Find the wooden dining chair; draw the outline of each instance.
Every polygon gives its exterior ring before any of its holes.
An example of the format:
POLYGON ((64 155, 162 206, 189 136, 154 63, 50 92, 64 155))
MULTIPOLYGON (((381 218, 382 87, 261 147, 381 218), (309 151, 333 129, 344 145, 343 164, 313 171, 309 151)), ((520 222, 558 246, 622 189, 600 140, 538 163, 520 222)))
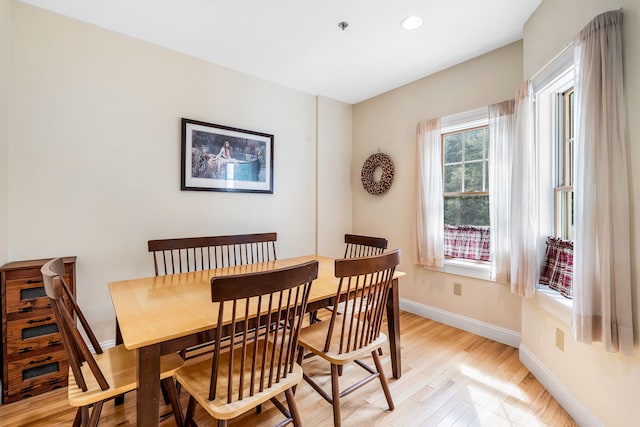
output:
POLYGON ((211 269, 222 267, 234 266, 276 260, 276 252, 275 243, 277 239, 277 232, 266 233, 184 238, 153 240, 148 240, 148 250, 153 253, 155 273, 156 276, 178 273, 211 269))
POLYGON ((345 234, 344 240, 346 245, 345 250, 344 258, 351 258, 377 255, 383 253, 387 248, 388 242, 386 238, 349 234, 345 234))
MULTIPOLYGON (((344 308, 340 310, 334 308, 330 319, 316 323, 302 329, 299 339, 300 347, 330 362, 332 391, 330 396, 310 377, 305 373, 304 378, 317 392, 333 406, 334 426, 341 426, 340 399, 376 378, 379 379, 390 410, 395 409, 377 350, 385 343, 387 338, 381 331, 381 327, 392 282, 395 269, 401 259, 399 249, 390 252, 368 257, 335 260, 335 275, 339 280, 339 285, 335 300, 344 300, 344 308), (355 384, 340 391, 338 367, 354 362, 368 371, 369 375, 355 384), (359 359, 370 354, 372 356, 375 369, 364 363, 359 359)), ((302 349, 297 357, 300 364, 304 360, 302 349)))
MULTIPOLYGON (((72 295, 63 277, 64 265, 61 258, 56 258, 43 265, 41 271, 43 278, 45 293, 49 297, 70 368, 68 386, 68 400, 70 405, 78 408, 72 426, 97 426, 104 402, 137 388, 136 352, 125 349, 122 345, 106 349, 102 349, 86 319, 72 295), (75 318, 77 318, 83 331, 94 349, 95 355, 90 352, 87 344, 82 337, 75 318)), ((161 357, 161 382, 168 394, 177 426, 183 426, 182 413, 173 376, 184 363, 177 353, 161 357)))
MULTIPOLYGON (((344 258, 351 258, 368 256, 381 254, 386 250, 388 243, 386 238, 368 236, 351 234, 345 234, 344 238, 345 244, 345 249, 344 258)), ((313 311, 309 313, 310 323, 314 323, 319 321, 317 311, 313 311)), ((378 354, 382 355, 382 350, 380 350, 378 354)), ((332 307, 327 307, 327 309, 332 309, 332 307)))
POLYGON ((270 400, 284 415, 285 419, 279 426, 292 422, 296 426, 302 425, 292 390, 302 378, 302 369, 296 362, 298 335, 301 328, 312 281, 318 277, 318 261, 311 261, 299 265, 263 272, 211 278, 212 309, 216 312, 216 319, 219 326, 216 331, 215 348, 212 358, 193 364, 187 364, 177 372, 177 380, 190 395, 185 421, 189 426, 193 418, 197 402, 218 422, 218 426, 225 426, 227 421, 270 400), (275 397, 284 392, 288 409, 275 397), (229 336, 229 345, 219 345, 225 335, 229 336))

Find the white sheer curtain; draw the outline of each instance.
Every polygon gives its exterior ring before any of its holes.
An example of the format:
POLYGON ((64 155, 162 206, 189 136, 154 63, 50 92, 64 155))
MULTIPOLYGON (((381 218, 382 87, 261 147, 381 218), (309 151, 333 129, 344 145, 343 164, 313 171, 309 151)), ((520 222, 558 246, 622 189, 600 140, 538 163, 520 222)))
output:
POLYGON ((417 129, 416 157, 417 161, 416 170, 416 247, 414 251, 416 264, 431 267, 442 267, 444 263, 444 225, 441 138, 440 131, 440 119, 433 119, 418 124, 417 129))
POLYGON ((576 96, 576 212, 573 317, 573 334, 577 340, 585 343, 602 342, 607 352, 631 353, 633 349, 633 334, 631 296, 630 259, 629 196, 625 137, 625 115, 623 94, 622 41, 622 11, 611 11, 598 16, 578 34, 575 40, 576 70, 575 92, 576 96))
POLYGON ((535 142, 533 126, 533 93, 530 81, 525 81, 516 93, 515 104, 515 132, 513 141, 511 190, 510 217, 510 280, 511 292, 518 295, 529 297, 534 295, 539 273, 539 218, 538 175, 538 158, 535 142))
POLYGON ((491 261, 491 279, 503 283, 509 283, 510 277, 510 228, 509 211, 511 203, 512 151, 515 127, 514 100, 510 100, 494 104, 489 106, 489 182, 491 186, 489 193, 490 224, 491 228, 490 239, 491 261))

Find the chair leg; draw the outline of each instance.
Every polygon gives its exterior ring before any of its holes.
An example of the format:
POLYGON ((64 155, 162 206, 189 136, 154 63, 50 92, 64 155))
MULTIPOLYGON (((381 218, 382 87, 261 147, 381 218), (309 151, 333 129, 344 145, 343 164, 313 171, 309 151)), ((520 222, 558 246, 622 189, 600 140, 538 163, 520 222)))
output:
POLYGON ((227 425, 227 420, 218 420, 218 424, 217 422, 218 427, 226 427, 227 425))
POLYGON ((377 370, 379 374, 379 378, 390 410, 394 410, 394 405, 388 385, 387 379, 384 374, 378 353, 374 350, 372 353, 373 359, 377 370))
POLYGON ((180 403, 176 386, 176 383, 173 377, 169 377, 162 380, 161 382, 163 390, 166 392, 168 400, 171 405, 175 421, 177 427, 184 427, 181 404, 180 403))
POLYGON ((292 419, 294 427, 301 427, 302 425, 299 412, 297 406, 292 388, 285 390, 285 395, 289 409, 292 419))
POLYGON ((334 427, 341 427, 340 402, 340 396, 339 385, 338 376, 339 378, 338 369, 338 365, 331 364, 331 372, 332 394, 332 401, 334 421, 334 427))
POLYGON ((104 401, 99 401, 94 404, 91 413, 91 417, 90 415, 88 426, 93 427, 97 427, 100 418, 101 412, 103 405, 104 401))
POLYGON ((185 416, 184 425, 189 426, 193 425, 193 418, 195 410, 196 402, 192 395, 191 397, 190 395, 187 410, 185 416))
POLYGON ((81 426, 82 418, 82 408, 80 407, 77 408, 76 414, 73 421, 72 427, 79 427, 81 426))

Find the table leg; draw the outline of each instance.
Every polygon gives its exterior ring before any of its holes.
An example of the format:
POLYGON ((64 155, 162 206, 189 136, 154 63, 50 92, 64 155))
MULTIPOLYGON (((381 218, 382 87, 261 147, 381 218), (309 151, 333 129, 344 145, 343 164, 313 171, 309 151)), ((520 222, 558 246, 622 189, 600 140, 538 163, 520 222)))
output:
MULTIPOLYGON (((122 344, 123 342, 119 325, 117 318, 116 319, 116 328, 115 332, 116 336, 115 340, 115 344, 118 345, 122 344)), ((119 395, 114 399, 115 401, 115 405, 118 406, 124 404, 124 395, 119 395)))
POLYGON ((391 359, 393 378, 398 379, 401 377, 401 357, 400 332, 399 318, 400 320, 399 303, 398 279, 394 279, 390 290, 390 294, 387 301, 387 318, 391 359))
POLYGON ((159 403, 160 381, 160 345, 152 345, 137 349, 137 373, 138 379, 137 402, 137 427, 157 427, 159 422, 159 403))

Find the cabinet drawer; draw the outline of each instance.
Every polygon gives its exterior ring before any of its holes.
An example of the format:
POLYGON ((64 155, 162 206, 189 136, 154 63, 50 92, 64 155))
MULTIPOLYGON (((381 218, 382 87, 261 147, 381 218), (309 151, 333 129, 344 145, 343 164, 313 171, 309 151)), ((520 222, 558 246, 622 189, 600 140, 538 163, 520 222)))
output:
POLYGON ((8 370, 6 387, 9 394, 18 393, 25 393, 42 383, 47 383, 51 385, 60 384, 64 386, 68 375, 68 364, 64 351, 53 352, 53 353, 26 358, 8 362, 7 365, 8 370))
POLYGON ((6 292, 6 310, 7 314, 29 312, 33 310, 51 307, 49 298, 46 296, 42 280, 30 279, 25 280, 17 280, 7 281, 6 292))
POLYGON ((11 346, 15 345, 21 348, 28 347, 37 347, 39 342, 45 340, 60 341, 61 339, 53 313, 45 311, 38 315, 28 318, 15 320, 7 322, 7 346, 11 346))
POLYGON ((44 354, 55 351, 63 351, 64 349, 61 337, 59 333, 53 333, 31 338, 27 340, 23 340, 7 341, 7 359, 11 360, 19 358, 31 357, 31 355, 40 354, 44 354))

